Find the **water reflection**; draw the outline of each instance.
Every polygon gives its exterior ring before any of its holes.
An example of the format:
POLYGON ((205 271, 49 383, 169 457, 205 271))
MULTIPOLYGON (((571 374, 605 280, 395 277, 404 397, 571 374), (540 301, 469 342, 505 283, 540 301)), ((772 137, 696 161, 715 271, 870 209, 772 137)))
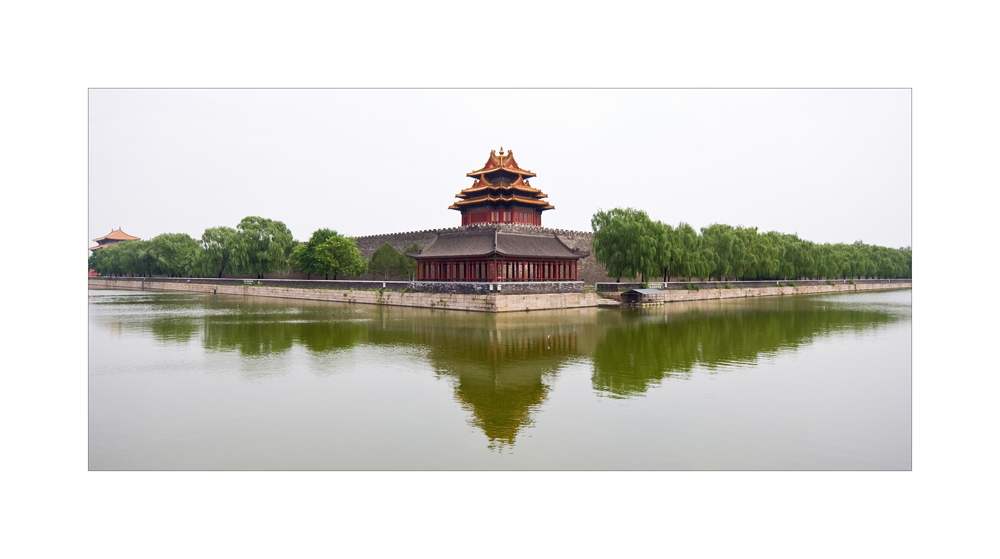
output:
MULTIPOLYGON (((792 297, 677 303, 665 306, 621 311, 589 309, 497 315, 258 298, 186 294, 96 291, 91 294, 91 323, 113 333, 147 335, 166 347, 198 344, 209 352, 229 352, 248 359, 283 354, 298 345, 314 355, 333 355, 363 345, 416 349, 439 376, 452 384, 455 398, 468 413, 468 421, 487 437, 490 447, 499 450, 515 445, 517 435, 533 423, 549 396, 560 370, 568 363, 589 362, 592 367, 591 386, 602 397, 639 398, 667 378, 688 376, 697 366, 712 370, 731 365, 753 365, 763 356, 790 351, 823 336, 846 331, 869 332, 909 317, 909 307, 852 303, 851 296, 817 297, 792 297)), ((338 366, 335 359, 311 364, 313 372, 326 375, 338 366)))
POLYGON ((489 440, 490 447, 499 450, 514 444, 517 433, 533 423, 533 416, 545 401, 551 388, 549 380, 568 359, 582 355, 580 346, 581 330, 587 328, 587 318, 593 319, 595 312, 590 312, 588 316, 574 313, 574 321, 567 325, 551 320, 534 320, 528 315, 479 316, 470 323, 457 326, 439 326, 418 333, 413 340, 429 348, 428 358, 439 373, 454 379, 455 397, 471 415, 470 423, 482 430, 489 440))
POLYGON ((728 301, 704 301, 622 311, 620 315, 609 321, 593 352, 594 373, 592 379, 594 388, 615 397, 630 397, 642 394, 668 377, 683 376, 697 366, 713 370, 721 366, 755 364, 761 356, 778 354, 810 343, 817 337, 840 331, 862 331, 871 330, 899 320, 903 315, 888 308, 874 310, 870 307, 844 308, 815 298, 789 297, 728 301))

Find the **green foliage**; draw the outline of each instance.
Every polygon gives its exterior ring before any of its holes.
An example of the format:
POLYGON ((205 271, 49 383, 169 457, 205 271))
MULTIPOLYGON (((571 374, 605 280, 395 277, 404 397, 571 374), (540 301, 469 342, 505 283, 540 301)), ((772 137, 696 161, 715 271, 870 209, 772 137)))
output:
POLYGON ((114 263, 116 254, 112 251, 117 249, 115 244, 108 247, 99 249, 93 251, 88 259, 88 267, 104 275, 120 275, 120 272, 115 268, 114 263))
POLYGON ((236 234, 232 237, 230 249, 232 272, 239 275, 248 275, 260 278, 269 273, 283 272, 288 270, 288 261, 293 245, 292 234, 283 222, 255 216, 247 216, 237 225, 236 234))
POLYGON ((146 247, 149 257, 152 261, 152 274, 178 277, 189 275, 193 268, 200 249, 199 242, 188 235, 183 233, 165 233, 151 239, 146 247))
POLYGON ((234 273, 230 266, 232 258, 232 249, 238 231, 230 227, 220 226, 206 229, 201 238, 201 251, 197 252, 193 259, 189 273, 196 276, 213 277, 221 277, 223 273, 227 271, 234 273))
POLYGON ((623 277, 633 278, 654 273, 669 282, 671 277, 711 279, 722 282, 728 280, 788 280, 834 278, 912 278, 912 253, 910 247, 895 249, 864 244, 861 240, 851 244, 818 244, 801 239, 797 235, 774 232, 759 233, 756 228, 715 224, 702 228, 700 236, 689 224, 681 223, 676 227, 649 220, 645 213, 634 209, 615 209, 593 215, 592 226, 595 230, 593 245, 595 257, 619 283, 623 277))
POLYGON ((335 231, 325 228, 314 231, 308 242, 295 245, 292 250, 289 260, 291 268, 299 272, 306 273, 310 278, 312 274, 325 275, 329 274, 329 269, 324 267, 317 259, 316 255, 319 248, 324 242, 333 237, 339 236, 335 231))
POLYGON ((368 267, 368 271, 374 276, 380 276, 384 279, 399 277, 405 273, 404 269, 406 257, 398 252, 391 244, 386 243, 376 249, 371 258, 368 267))
POLYGON ((356 276, 365 273, 368 264, 361 255, 353 238, 344 237, 335 233, 317 246, 313 255, 316 265, 315 272, 328 276, 332 274, 335 280, 339 274, 356 276))
POLYGON ((408 279, 413 279, 415 275, 417 267, 417 263, 416 259, 406 255, 421 252, 422 247, 419 242, 414 241, 404 249, 400 259, 400 266, 401 276, 402 276, 408 279))
POLYGON ((594 215, 591 222, 594 233, 592 240, 595 259, 606 268, 609 274, 620 282, 622 277, 635 278, 657 273, 661 271, 657 257, 657 253, 660 243, 660 233, 645 212, 630 208, 624 209, 616 208, 606 212, 600 211, 594 215))

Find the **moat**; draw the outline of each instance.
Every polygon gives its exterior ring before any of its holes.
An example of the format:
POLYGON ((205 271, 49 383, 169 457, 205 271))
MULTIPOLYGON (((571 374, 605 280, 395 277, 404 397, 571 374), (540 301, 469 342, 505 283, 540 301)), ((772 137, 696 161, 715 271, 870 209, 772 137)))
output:
POLYGON ((631 310, 589 308, 505 314, 457 313, 438 310, 195 293, 97 290, 89 291, 89 466, 95 469, 911 469, 911 291, 897 291, 685 302, 631 310))

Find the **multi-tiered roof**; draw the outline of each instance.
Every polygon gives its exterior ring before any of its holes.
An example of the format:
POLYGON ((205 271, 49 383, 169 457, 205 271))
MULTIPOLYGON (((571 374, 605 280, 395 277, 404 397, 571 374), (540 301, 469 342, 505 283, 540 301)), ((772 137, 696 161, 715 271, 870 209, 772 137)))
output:
MULTIPOLYGON (((519 167, 511 151, 505 155, 502 147, 498 156, 493 150, 485 165, 479 170, 467 173, 468 177, 476 179, 473 185, 455 196, 460 199, 448 208, 462 211, 463 215, 474 210, 523 210, 538 216, 544 211, 555 208, 544 199, 548 196, 530 185, 529 179, 535 177, 535 173, 519 167)), ((516 221, 512 219, 505 219, 491 218, 491 222, 516 221)))

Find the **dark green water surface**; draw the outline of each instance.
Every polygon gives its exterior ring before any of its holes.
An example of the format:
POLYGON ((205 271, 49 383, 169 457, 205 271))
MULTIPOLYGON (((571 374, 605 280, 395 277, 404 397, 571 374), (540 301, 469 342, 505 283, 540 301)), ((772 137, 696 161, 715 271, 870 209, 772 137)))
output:
POLYGON ((593 309, 491 314, 201 294, 90 290, 89 295, 89 464, 91 469, 911 469, 911 291, 688 302, 633 310, 593 309))

